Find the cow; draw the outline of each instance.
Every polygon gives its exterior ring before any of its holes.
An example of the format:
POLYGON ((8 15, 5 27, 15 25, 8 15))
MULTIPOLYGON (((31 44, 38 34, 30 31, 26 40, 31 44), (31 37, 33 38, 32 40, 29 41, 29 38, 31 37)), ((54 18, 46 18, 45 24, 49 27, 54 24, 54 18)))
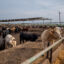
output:
POLYGON ((7 34, 10 34, 11 33, 8 27, 6 30, 2 32, 2 37, 5 38, 7 34))
POLYGON ((22 31, 28 31, 28 27, 23 27, 22 31))
POLYGON ((14 37, 10 34, 8 34, 7 36, 6 34, 5 41, 5 47, 6 49, 10 47, 15 47, 17 42, 16 41, 14 37))
POLYGON ((0 37, 2 33, 2 32, 1 28, 0 31, 0 37))
POLYGON ((53 44, 55 40, 60 39, 58 38, 62 38, 61 33, 61 28, 60 27, 56 27, 52 29, 53 28, 50 28, 43 31, 45 32, 42 32, 41 37, 41 38, 43 45, 43 49, 47 47, 48 42, 50 42, 50 44, 53 44))
POLYGON ((7 27, 6 26, 2 26, 2 31, 6 30, 7 27))
POLYGON ((17 26, 14 28, 16 28, 15 31, 15 33, 17 33, 21 31, 21 28, 17 26))
POLYGON ((21 32, 20 35, 20 45, 22 40, 23 44, 25 39, 27 41, 33 41, 31 42, 36 41, 36 39, 37 39, 39 35, 35 34, 27 33, 21 32))
POLYGON ((2 36, 0 36, 0 51, 5 49, 5 42, 3 40, 2 36))
POLYGON ((16 28, 15 27, 11 27, 13 28, 10 28, 10 32, 13 33, 14 33, 16 28))

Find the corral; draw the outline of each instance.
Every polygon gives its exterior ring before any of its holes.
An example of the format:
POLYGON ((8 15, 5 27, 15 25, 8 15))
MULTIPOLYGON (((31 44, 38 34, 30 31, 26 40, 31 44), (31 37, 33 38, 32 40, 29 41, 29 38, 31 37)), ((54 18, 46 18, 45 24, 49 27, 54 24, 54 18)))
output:
MULTIPOLYGON (((13 48, 6 49, 0 52, 0 64, 20 64, 26 60, 43 50, 43 43, 41 42, 41 38, 40 37, 35 42, 30 42, 30 41, 25 42, 24 44, 20 44, 20 40, 19 40, 19 32, 18 33, 15 33, 14 32, 12 34, 16 38, 16 41, 17 41, 17 46, 13 48)), ((47 26, 38 26, 38 28, 36 27, 35 28, 32 27, 32 28, 30 27, 28 31, 24 31, 29 33, 37 33, 38 34, 41 35, 42 32, 43 32, 44 30, 49 28, 49 26, 47 27, 47 26), (39 27, 41 27, 40 29, 39 27), (37 29, 36 28, 37 28, 37 29), (35 29, 36 29, 36 30, 35 29)), ((56 47, 52 50, 55 51, 57 48, 60 47, 59 50, 61 50, 63 48, 63 44, 60 45, 60 44, 56 46, 56 47)), ((42 64, 42 61, 43 61, 43 57, 40 58, 40 59, 38 59, 38 61, 36 61, 33 64, 39 64, 39 62, 42 64)), ((58 53, 58 52, 55 52, 58 53)), ((53 27, 52 27, 53 28, 53 27)), ((46 55, 46 54, 45 54, 46 55)))

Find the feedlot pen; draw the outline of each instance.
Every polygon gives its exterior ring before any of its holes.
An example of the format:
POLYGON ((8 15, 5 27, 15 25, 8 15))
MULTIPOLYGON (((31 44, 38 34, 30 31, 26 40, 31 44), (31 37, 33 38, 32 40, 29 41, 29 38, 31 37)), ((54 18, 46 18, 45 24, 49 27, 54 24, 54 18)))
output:
MULTIPOLYGON (((13 35, 16 39, 18 43, 18 46, 14 47, 16 48, 11 48, 0 52, 0 64, 20 64, 31 57, 43 50, 43 46, 42 48, 43 43, 39 42, 40 41, 36 42, 38 41, 34 42, 27 42, 23 44, 20 44, 19 46, 19 34, 17 33, 18 34, 13 34, 13 35)), ((56 46, 53 50, 54 52, 58 47, 58 51, 55 52, 57 53, 62 49, 64 49, 63 42, 60 46, 60 44, 56 46), (60 48, 59 49, 59 47, 60 47, 60 48)), ((46 58, 44 57, 46 56, 42 57, 38 59, 36 59, 38 60, 31 64, 40 64, 38 63, 43 64, 43 62, 46 63, 42 60, 46 58)), ((55 55, 54 55, 55 57, 57 56, 55 55)), ((46 54, 45 53, 45 55, 46 55, 46 54)), ((55 59, 54 58, 54 60, 55 60, 55 59)))
MULTIPOLYGON (((39 43, 33 42, 34 43, 30 42, 28 42, 22 45, 16 46, 18 47, 7 49, 9 50, 5 50, 1 52, 0 53, 0 64, 20 64, 26 60, 33 56, 43 50, 41 49, 43 48, 42 45, 42 43, 38 42, 39 43)), ((57 54, 58 56, 58 53, 60 50, 64 48, 63 44, 61 44, 60 49, 59 47, 58 51, 57 50, 54 56, 53 55, 54 59, 54 61, 57 54)), ((42 64, 43 62, 43 57, 40 58, 33 63, 33 64, 37 64, 41 63, 42 64)), ((53 51, 55 51, 55 49, 57 49, 59 45, 57 46, 56 47, 53 51)))

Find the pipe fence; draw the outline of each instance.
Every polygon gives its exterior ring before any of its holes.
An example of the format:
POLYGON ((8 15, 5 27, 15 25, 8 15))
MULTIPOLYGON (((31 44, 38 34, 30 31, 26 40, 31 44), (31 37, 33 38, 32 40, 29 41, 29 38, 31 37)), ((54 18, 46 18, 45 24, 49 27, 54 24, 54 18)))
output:
POLYGON ((61 39, 56 42, 45 49, 39 53, 32 57, 21 63, 22 64, 30 64, 39 58, 47 52, 49 51, 57 45, 61 43, 64 39, 64 37, 61 38, 61 39))

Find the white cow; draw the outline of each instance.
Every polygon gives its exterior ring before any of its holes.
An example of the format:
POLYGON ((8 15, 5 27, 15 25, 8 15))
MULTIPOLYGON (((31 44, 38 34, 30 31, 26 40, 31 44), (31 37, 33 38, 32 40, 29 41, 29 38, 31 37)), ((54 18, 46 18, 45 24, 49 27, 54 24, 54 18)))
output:
POLYGON ((11 47, 15 47, 16 45, 16 41, 14 37, 10 34, 8 34, 5 38, 5 48, 11 47))
POLYGON ((41 39, 43 43, 43 48, 46 48, 49 41, 51 45, 52 44, 53 44, 56 39, 57 41, 57 39, 62 37, 61 34, 61 28, 59 27, 55 27, 54 29, 50 28, 46 30, 43 32, 42 31, 41 38, 41 39))

